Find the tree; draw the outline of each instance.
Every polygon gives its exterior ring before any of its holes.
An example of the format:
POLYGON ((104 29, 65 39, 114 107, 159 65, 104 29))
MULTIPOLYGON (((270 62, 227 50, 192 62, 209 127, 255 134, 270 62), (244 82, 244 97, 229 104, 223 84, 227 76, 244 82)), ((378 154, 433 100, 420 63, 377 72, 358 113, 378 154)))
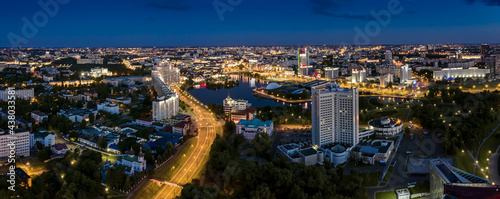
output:
POLYGON ((125 181, 123 185, 123 190, 127 191, 131 189, 131 181, 130 176, 127 176, 125 181))
POLYGON ((411 132, 409 128, 404 128, 404 133, 407 134, 411 134, 411 132))
POLYGON ((107 143, 108 145, 106 138, 105 140, 104 136, 100 136, 98 141, 97 143, 98 147, 103 148, 101 149, 106 149, 107 147, 107 143))
POLYGON ((37 141, 35 144, 37 149, 40 150, 42 150, 44 146, 43 145, 41 142, 37 141))
POLYGON ((90 113, 89 116, 89 121, 91 125, 94 124, 95 118, 95 117, 94 113, 90 113))
POLYGON ((83 119, 80 124, 80 126, 82 129, 86 128, 87 124, 87 121, 83 119))

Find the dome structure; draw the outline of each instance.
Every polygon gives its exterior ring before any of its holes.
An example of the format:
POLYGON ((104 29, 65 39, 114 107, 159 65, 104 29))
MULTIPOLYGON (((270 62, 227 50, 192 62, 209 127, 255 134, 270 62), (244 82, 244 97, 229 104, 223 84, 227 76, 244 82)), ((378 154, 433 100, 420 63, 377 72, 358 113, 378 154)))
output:
POLYGON ((273 90, 281 87, 281 86, 274 82, 273 82, 269 84, 268 84, 265 89, 268 90, 273 90))

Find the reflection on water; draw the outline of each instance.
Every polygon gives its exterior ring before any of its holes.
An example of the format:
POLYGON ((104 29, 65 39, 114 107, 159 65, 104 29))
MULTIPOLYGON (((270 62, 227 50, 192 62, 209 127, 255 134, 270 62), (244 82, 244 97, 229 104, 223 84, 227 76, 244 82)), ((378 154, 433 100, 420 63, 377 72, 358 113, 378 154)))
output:
POLYGON ((289 106, 300 105, 304 108, 308 108, 310 102, 306 103, 296 103, 292 104, 283 102, 278 100, 275 100, 260 98, 254 95, 252 90, 255 88, 259 88, 267 86, 267 84, 270 82, 258 79, 255 79, 248 77, 236 75, 230 75, 231 80, 235 81, 239 79, 239 85, 235 87, 227 89, 223 88, 218 90, 210 90, 205 87, 195 87, 187 92, 205 104, 209 104, 210 103, 222 105, 224 99, 229 96, 234 99, 241 99, 248 100, 253 106, 258 107, 262 107, 268 105, 273 107, 282 106, 289 106))

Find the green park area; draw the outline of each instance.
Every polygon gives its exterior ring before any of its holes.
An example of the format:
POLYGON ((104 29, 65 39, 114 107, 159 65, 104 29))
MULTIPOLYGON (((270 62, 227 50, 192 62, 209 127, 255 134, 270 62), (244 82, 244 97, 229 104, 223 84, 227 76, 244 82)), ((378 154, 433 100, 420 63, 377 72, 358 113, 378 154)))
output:
POLYGON ((376 195, 376 199, 394 199, 396 198, 395 191, 388 191, 386 192, 377 192, 376 195))

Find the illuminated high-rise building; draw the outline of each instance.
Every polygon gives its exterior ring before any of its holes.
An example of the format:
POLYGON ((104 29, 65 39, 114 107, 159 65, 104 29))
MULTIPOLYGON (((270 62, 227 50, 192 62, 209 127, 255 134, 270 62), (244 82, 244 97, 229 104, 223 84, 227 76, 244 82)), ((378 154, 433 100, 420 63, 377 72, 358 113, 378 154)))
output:
POLYGON ((388 64, 393 64, 393 56, 391 51, 389 50, 388 49, 385 53, 385 63, 388 64))
POLYGON ((404 83, 410 79, 412 78, 412 71, 411 66, 410 68, 408 64, 404 64, 406 65, 401 66, 400 71, 400 83, 404 83))
POLYGON ((309 53, 307 49, 308 48, 301 48, 299 49, 298 50, 298 71, 299 75, 305 76, 309 75, 310 70, 312 69, 312 66, 309 65, 309 53))
POLYGON ((312 144, 320 147, 331 144, 342 144, 350 146, 355 146, 359 141, 359 93, 358 88, 350 89, 341 88, 338 84, 329 83, 317 86, 311 88, 312 102, 312 144))

